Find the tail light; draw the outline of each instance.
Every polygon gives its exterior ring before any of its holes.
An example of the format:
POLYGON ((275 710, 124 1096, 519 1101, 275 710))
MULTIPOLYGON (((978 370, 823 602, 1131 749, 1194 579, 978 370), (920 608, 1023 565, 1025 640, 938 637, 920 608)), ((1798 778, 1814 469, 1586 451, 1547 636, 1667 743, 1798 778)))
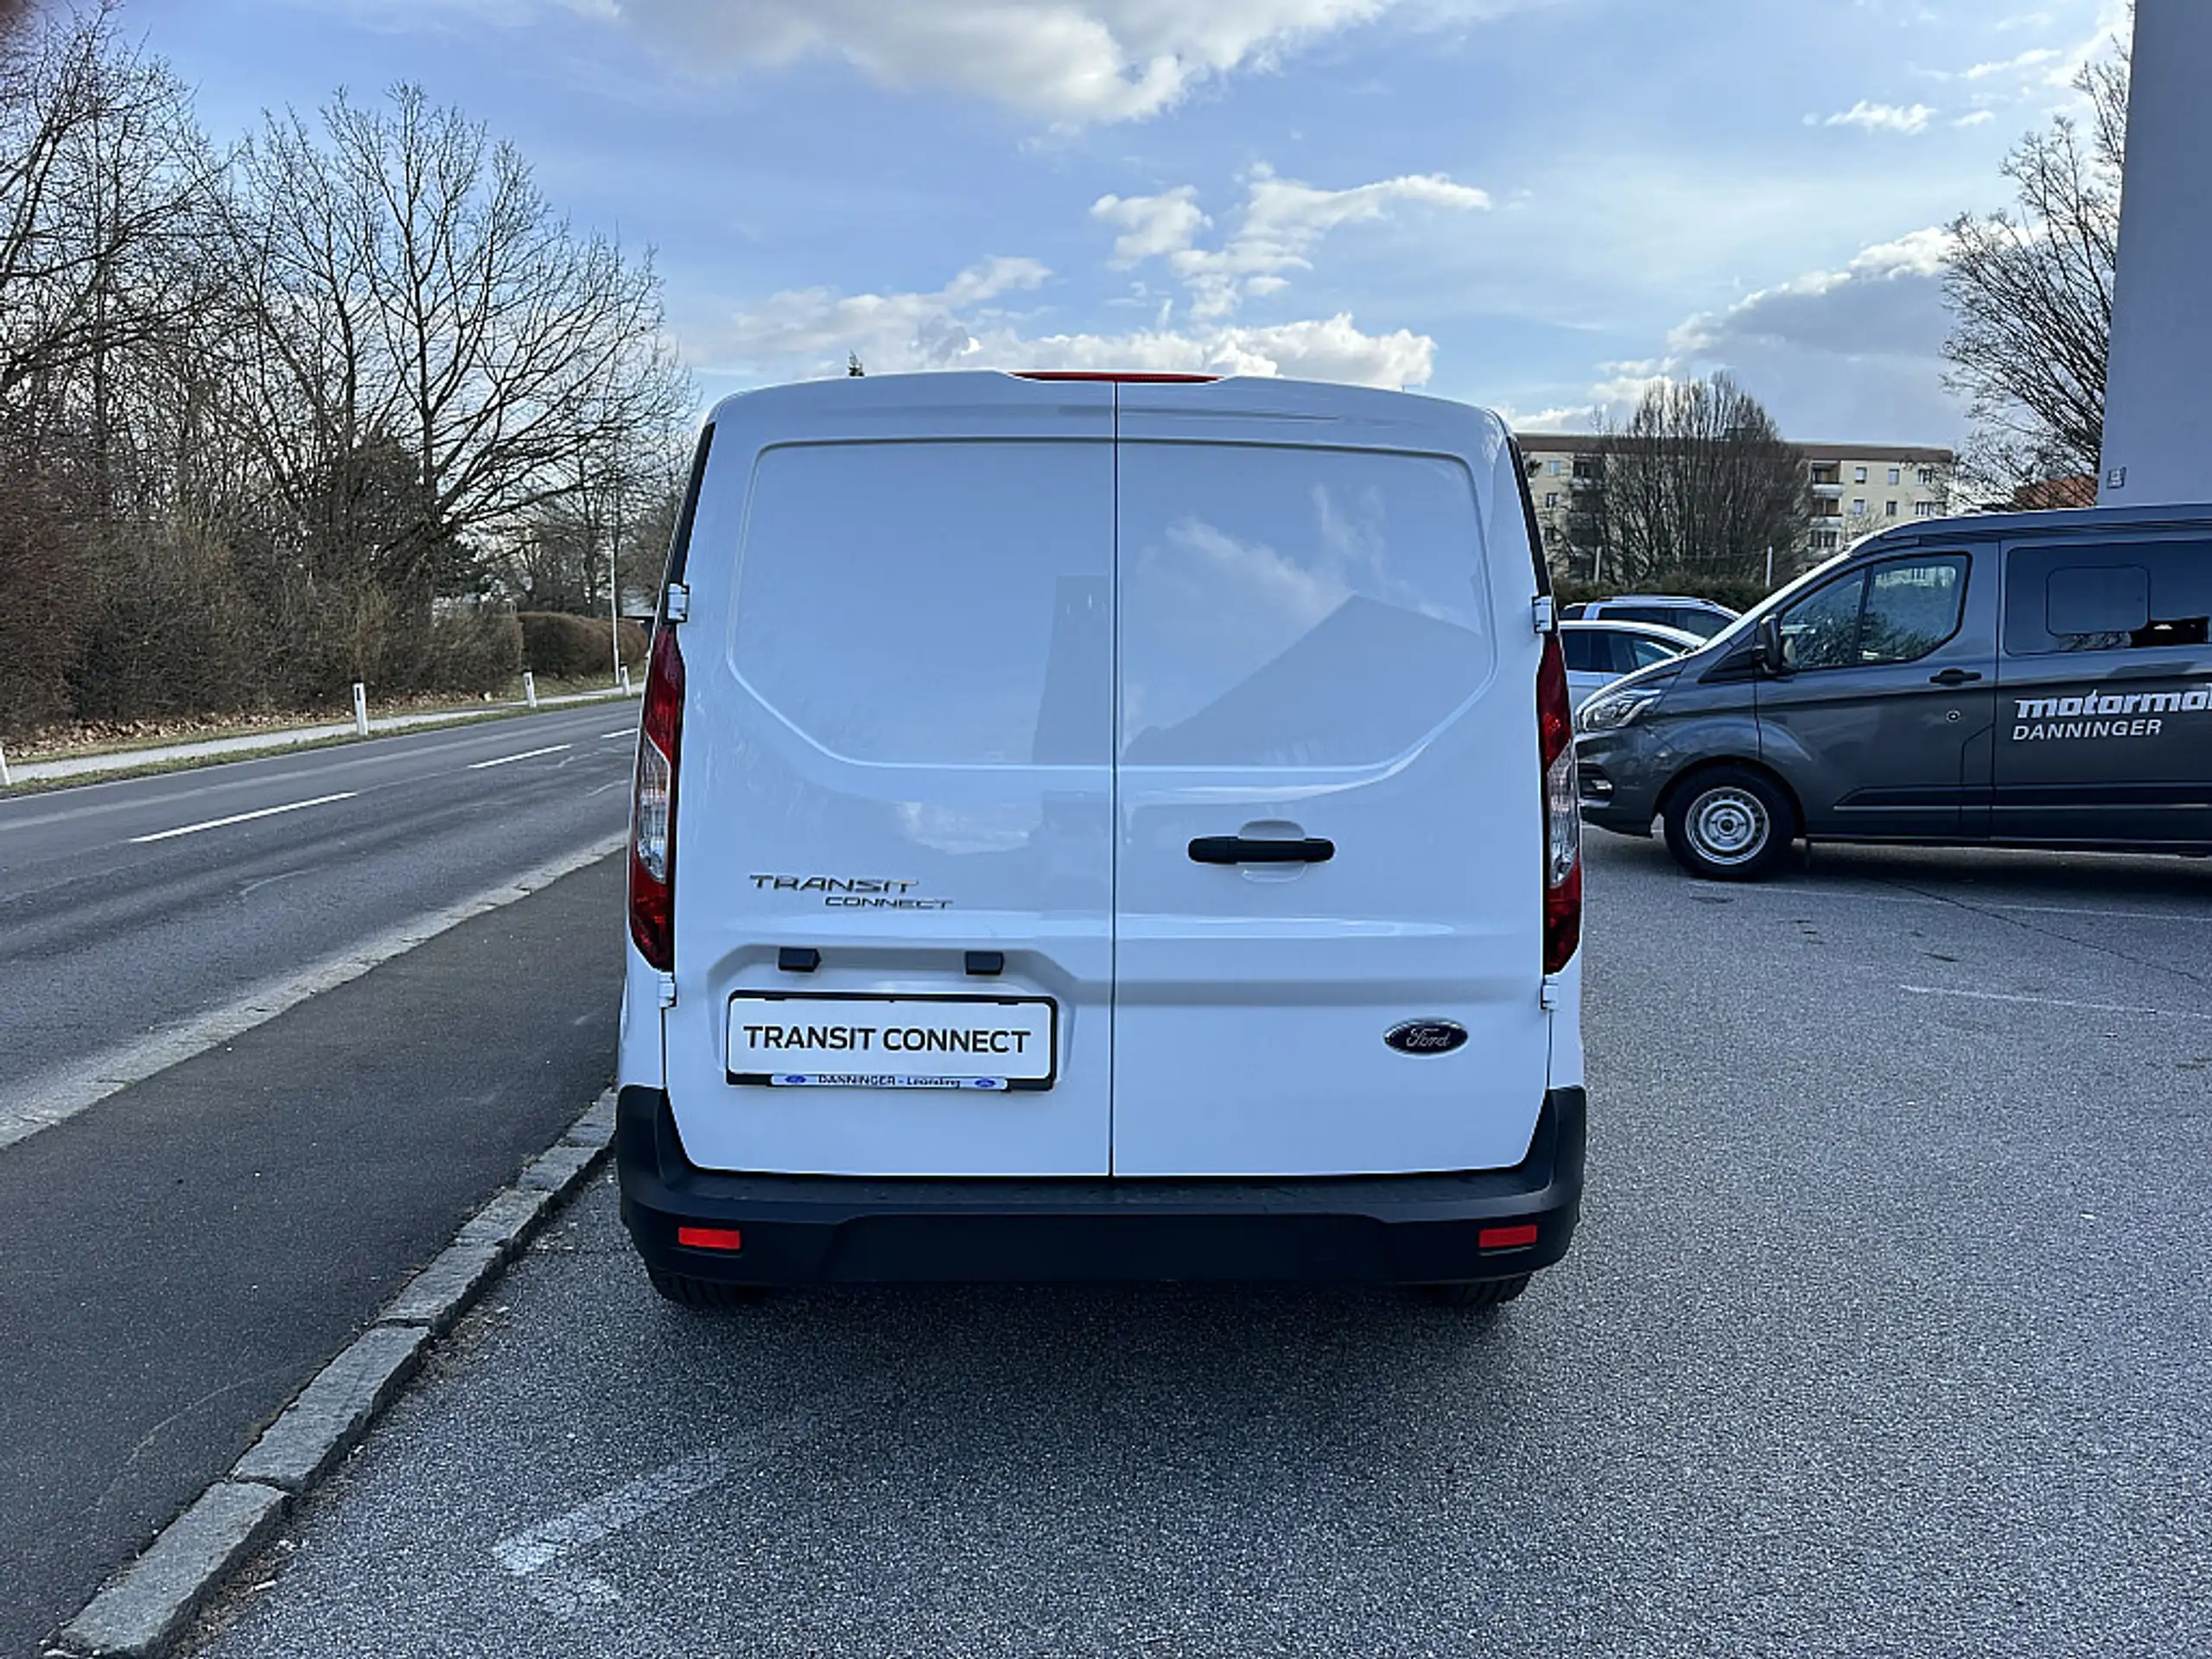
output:
POLYGON ((675 630, 664 620, 653 636, 645 690, 633 799, 629 874, 629 913, 632 938, 652 968, 664 973, 672 971, 674 828, 684 675, 675 630))
POLYGON ((1572 704, 1559 634, 1554 631, 1545 635, 1537 677, 1536 700, 1543 781, 1545 831, 1544 970, 1548 975, 1562 970, 1579 948, 1582 906, 1582 877, 1578 782, 1573 743, 1572 704))

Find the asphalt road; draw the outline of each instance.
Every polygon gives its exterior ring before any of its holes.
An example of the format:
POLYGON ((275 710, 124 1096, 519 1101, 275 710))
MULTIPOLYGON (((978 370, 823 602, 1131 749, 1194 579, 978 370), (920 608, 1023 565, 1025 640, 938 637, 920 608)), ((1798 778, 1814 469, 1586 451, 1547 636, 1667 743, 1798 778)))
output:
POLYGON ((397 921, 438 909, 546 860, 618 832, 625 819, 637 705, 625 701, 0 801, 0 1094, 36 1090, 82 1071, 115 1046, 315 963, 397 921))
POLYGON ((424 1380, 222 1604, 195 1649, 207 1659, 735 1652, 751 1655, 2174 1655, 2203 1650, 2212 1580, 2212 865, 1980 854, 1828 851, 1784 881, 1749 890, 1690 883, 1653 846, 1592 836, 1589 934, 1592 1186, 1575 1251, 1505 1311, 1474 1317, 1370 1294, 1198 1288, 957 1288, 788 1295, 730 1319, 688 1314, 654 1298, 620 1236, 611 1186, 599 1185, 435 1357, 424 1380))
MULTIPOLYGON (((611 856, 469 921, 1 1150, 0 1154, 0 1656, 26 1655, 249 1445, 256 1433, 486 1198, 554 1137, 610 1080, 620 974, 621 865, 611 856)), ((419 735, 0 803, 0 1116, 25 1095, 94 1080, 118 1040, 193 1020, 404 923, 620 832, 634 704, 419 735), (334 794, 349 798, 200 830, 192 826, 334 794)))

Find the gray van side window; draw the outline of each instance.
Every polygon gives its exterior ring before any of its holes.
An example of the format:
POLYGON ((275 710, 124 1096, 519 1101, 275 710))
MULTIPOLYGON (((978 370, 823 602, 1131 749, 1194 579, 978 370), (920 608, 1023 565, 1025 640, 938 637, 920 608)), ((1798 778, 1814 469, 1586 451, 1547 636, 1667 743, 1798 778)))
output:
POLYGON ((2005 642, 2008 654, 2020 655, 2205 645, 2212 635, 2212 541, 2175 541, 2098 545, 2067 544, 2015 547, 2009 551, 2006 575, 2005 642))
POLYGON ((1960 626, 1968 565, 1965 554, 1894 560, 1853 572, 1801 599, 1777 619, 1789 667, 1801 671, 1914 661, 1929 654, 1950 639, 1960 626))

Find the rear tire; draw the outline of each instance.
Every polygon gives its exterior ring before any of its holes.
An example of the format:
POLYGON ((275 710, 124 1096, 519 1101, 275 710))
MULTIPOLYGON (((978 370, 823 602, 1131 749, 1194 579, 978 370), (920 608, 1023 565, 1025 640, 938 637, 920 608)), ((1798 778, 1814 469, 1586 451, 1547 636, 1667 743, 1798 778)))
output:
POLYGON ((654 1289, 665 1300, 698 1312, 721 1312, 756 1305, 766 1299, 766 1290, 760 1287, 702 1280, 648 1267, 648 1275, 654 1289))
POLYGON ((1413 1287, 1420 1299, 1433 1306, 1461 1309, 1483 1309, 1498 1306, 1520 1296, 1528 1286, 1531 1276, 1525 1274, 1504 1279, 1461 1282, 1423 1284, 1413 1287))
POLYGON ((1694 876, 1714 880, 1757 880, 1774 874, 1788 856, 1796 830, 1795 808, 1782 788, 1769 775, 1747 766, 1721 766, 1697 773, 1673 791, 1664 814, 1666 842, 1679 863, 1694 876))

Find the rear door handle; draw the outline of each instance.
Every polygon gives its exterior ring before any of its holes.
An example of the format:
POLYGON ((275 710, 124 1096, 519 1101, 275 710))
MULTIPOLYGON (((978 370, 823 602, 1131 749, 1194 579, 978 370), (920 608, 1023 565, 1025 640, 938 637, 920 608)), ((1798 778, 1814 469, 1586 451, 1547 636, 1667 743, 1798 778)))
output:
POLYGON ((1274 863, 1319 863, 1332 859, 1335 850, 1334 843, 1326 838, 1276 839, 1224 836, 1193 838, 1188 844, 1189 856, 1195 861, 1211 864, 1274 863))
POLYGON ((1945 669, 1930 677, 1930 683, 1945 686, 1955 686, 1981 680, 1984 677, 1978 671, 1953 667, 1945 669))

